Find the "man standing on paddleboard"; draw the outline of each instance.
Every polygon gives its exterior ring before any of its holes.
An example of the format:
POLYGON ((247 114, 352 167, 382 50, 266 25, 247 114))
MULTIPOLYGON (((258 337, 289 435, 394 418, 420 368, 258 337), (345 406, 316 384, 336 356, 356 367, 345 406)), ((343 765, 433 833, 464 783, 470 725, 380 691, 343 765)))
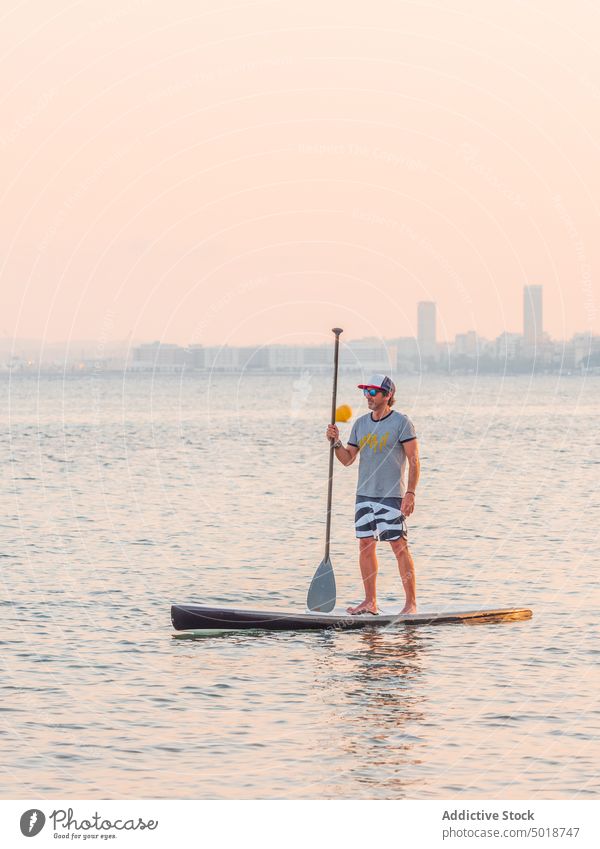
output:
POLYGON ((335 424, 327 427, 326 437, 333 442, 337 459, 345 466, 351 465, 360 452, 359 472, 356 497, 355 520, 356 535, 359 541, 359 562, 366 597, 359 605, 346 609, 352 615, 377 614, 376 582, 378 566, 376 555, 377 540, 389 542, 397 559, 406 599, 402 614, 416 613, 416 587, 414 563, 408 547, 406 520, 414 511, 416 490, 420 469, 417 438, 413 424, 407 416, 391 409, 395 401, 395 384, 387 375, 374 374, 368 384, 361 384, 358 388, 363 390, 370 412, 358 418, 353 425, 348 444, 344 447, 335 424), (405 467, 408 462, 408 487, 404 486, 405 467))

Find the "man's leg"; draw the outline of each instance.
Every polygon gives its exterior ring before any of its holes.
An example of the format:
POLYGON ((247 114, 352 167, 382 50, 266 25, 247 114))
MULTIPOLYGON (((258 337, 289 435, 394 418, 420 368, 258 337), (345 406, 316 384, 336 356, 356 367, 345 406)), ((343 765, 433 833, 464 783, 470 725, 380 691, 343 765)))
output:
POLYGON ((406 598, 406 602, 401 614, 412 613, 416 613, 417 609, 416 600, 416 583, 414 562, 406 539, 402 538, 398 540, 390 541, 391 546, 397 559, 401 578, 406 598))
POLYGON ((377 540, 373 537, 368 537, 359 539, 359 559, 361 574, 364 586, 365 594, 365 599, 357 606, 353 608, 347 608, 347 612, 354 614, 359 613, 363 610, 368 610, 377 614, 376 581, 378 566, 376 555, 376 546, 377 540))

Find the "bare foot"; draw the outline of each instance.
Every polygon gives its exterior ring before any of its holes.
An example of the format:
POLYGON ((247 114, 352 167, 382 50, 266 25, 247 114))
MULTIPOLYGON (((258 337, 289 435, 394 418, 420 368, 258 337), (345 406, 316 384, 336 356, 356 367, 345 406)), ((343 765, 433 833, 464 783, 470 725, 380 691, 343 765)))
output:
POLYGON ((365 600, 355 607, 348 607, 346 612, 352 615, 356 615, 361 613, 366 612, 377 614, 377 607, 376 602, 369 602, 365 600))
POLYGON ((405 605, 405 607, 400 611, 400 615, 407 614, 416 614, 417 610, 417 609, 416 605, 405 605))

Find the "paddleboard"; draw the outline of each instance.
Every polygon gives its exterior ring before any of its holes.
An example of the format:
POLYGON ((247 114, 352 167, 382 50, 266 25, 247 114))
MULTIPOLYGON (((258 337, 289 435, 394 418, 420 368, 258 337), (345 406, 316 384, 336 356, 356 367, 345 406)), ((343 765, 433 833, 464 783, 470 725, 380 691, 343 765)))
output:
POLYGON ((185 604, 177 604, 171 606, 171 620, 175 630, 257 630, 280 631, 323 630, 329 629, 342 630, 379 626, 411 626, 453 624, 471 624, 492 622, 522 620, 531 618, 533 612, 527 608, 511 608, 482 610, 430 612, 413 614, 383 613, 376 615, 350 615, 345 612, 320 613, 284 611, 264 611, 185 604))

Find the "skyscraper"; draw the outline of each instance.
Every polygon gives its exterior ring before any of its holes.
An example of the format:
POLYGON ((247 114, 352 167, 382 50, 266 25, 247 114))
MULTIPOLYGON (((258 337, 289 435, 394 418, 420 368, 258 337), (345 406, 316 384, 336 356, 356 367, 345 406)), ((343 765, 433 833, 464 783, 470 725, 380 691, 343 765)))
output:
POLYGON ((418 302, 418 337, 419 353, 422 358, 436 357, 437 353, 436 328, 436 304, 433 302, 418 302))
POLYGON ((525 348, 534 348, 542 341, 543 325, 542 298, 542 285, 530 285, 524 287, 523 308, 523 335, 525 348))

